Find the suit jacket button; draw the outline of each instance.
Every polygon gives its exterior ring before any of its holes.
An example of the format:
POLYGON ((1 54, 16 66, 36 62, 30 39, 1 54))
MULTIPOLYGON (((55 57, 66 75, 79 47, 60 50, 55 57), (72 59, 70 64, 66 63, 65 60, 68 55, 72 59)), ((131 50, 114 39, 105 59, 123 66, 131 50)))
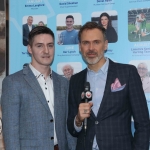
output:
POLYGON ((100 123, 97 121, 95 121, 96 126, 98 124, 100 123))
POLYGON ((53 138, 55 137, 51 137, 51 140, 55 139, 53 138))
POLYGON ((51 119, 50 122, 53 122, 53 119, 51 119))

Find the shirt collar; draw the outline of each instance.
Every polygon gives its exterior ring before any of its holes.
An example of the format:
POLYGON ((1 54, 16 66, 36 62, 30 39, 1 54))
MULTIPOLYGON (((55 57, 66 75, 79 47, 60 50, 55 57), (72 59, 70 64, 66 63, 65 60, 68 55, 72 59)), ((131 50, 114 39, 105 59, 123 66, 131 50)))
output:
MULTIPOLYGON (((41 77, 39 76, 43 74, 41 73, 32 66, 30 62, 29 66, 36 78, 37 78, 41 77)), ((52 80, 52 71, 50 67, 50 74, 49 75, 52 80)))
MULTIPOLYGON (((108 72, 109 60, 107 57, 105 57, 106 61, 100 69, 99 69, 97 73, 103 72, 101 73, 106 74, 108 72)), ((91 70, 87 67, 88 72, 91 72, 96 73, 92 70, 91 70)))

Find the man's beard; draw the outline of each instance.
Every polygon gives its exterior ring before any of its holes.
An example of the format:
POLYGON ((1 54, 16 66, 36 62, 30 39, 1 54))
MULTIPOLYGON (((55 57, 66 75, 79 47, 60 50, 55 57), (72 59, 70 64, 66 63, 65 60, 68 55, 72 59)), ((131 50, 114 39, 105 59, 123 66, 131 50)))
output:
POLYGON ((103 58, 104 54, 102 53, 98 56, 99 55, 95 52, 88 52, 87 55, 90 54, 98 55, 96 57, 92 58, 88 58, 87 56, 83 56, 85 60, 89 65, 93 65, 97 63, 103 58))

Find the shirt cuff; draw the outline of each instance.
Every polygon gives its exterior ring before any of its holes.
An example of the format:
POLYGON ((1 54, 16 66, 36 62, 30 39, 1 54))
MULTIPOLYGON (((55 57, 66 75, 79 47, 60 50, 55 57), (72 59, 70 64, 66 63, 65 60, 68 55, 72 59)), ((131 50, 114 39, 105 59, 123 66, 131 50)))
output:
POLYGON ((82 130, 83 124, 82 122, 82 125, 80 127, 76 126, 75 122, 76 118, 75 116, 74 123, 74 127, 77 132, 80 132, 82 130))

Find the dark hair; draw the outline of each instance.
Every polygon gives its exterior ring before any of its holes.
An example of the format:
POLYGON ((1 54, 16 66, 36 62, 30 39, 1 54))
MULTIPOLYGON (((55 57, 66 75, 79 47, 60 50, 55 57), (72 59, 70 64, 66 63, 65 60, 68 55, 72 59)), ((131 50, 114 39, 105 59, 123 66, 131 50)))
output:
POLYGON ((72 15, 68 15, 67 17, 66 15, 66 19, 71 18, 74 20, 74 17, 72 15))
POLYGON ((49 28, 44 26, 38 26, 34 28, 33 28, 29 34, 28 39, 30 40, 28 41, 30 46, 32 47, 33 41, 35 36, 41 34, 48 34, 52 36, 53 40, 55 39, 53 31, 49 28))
POLYGON ((103 26, 102 25, 101 22, 101 18, 104 16, 108 18, 108 26, 112 26, 111 19, 108 13, 105 12, 101 14, 99 18, 99 25, 103 26))
POLYGON ((96 22, 88 22, 84 24, 80 29, 79 33, 78 34, 78 39, 80 43, 81 41, 81 35, 84 30, 98 29, 98 31, 99 29, 102 33, 105 41, 106 39, 105 27, 104 29, 101 25, 100 27, 96 22))

